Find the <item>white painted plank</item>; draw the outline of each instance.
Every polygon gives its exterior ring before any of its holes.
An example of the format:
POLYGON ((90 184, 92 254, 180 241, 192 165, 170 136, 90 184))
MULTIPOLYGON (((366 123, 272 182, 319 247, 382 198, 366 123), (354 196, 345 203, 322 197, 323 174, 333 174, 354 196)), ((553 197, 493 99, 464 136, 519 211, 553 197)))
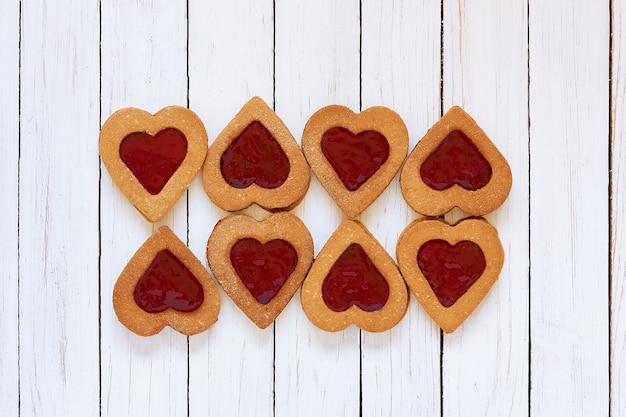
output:
POLYGON ((609 2, 561 1, 529 1, 530 75, 530 215, 531 296, 530 309, 531 349, 530 361, 531 383, 530 406, 531 416, 561 415, 576 416, 607 416, 609 411, 608 390, 609 373, 608 342, 608 156, 609 2))
MULTIPOLYGON (((483 301, 461 327, 451 334, 444 336, 443 355, 443 416, 487 415, 527 416, 528 411, 528 240, 529 236, 527 219, 529 214, 528 195, 528 131, 527 10, 525 2, 492 0, 479 2, 460 0, 444 0, 443 112, 455 105, 460 105, 476 120, 509 162, 513 175, 513 185, 510 195, 502 206, 485 217, 497 229, 505 252, 505 263, 499 279, 483 301)), ((445 217, 452 222, 466 216, 457 210, 445 217)))
MULTIPOLYGON (((146 338, 135 335, 118 322, 111 303, 112 288, 120 273, 133 254, 158 226, 150 223, 133 207, 112 181, 110 175, 103 165, 101 187, 101 245, 102 415, 115 417, 129 415, 169 416, 187 414, 188 370, 187 338, 168 327, 157 335, 146 338)), ((186 8, 185 3, 163 0, 147 1, 102 1, 102 14, 102 81, 101 90, 103 123, 115 110, 131 106, 141 108, 153 113, 168 105, 186 105, 187 99, 187 31, 186 8)), ((184 243, 187 234, 186 199, 184 195, 160 224, 167 224, 184 243)))
MULTIPOLYGON (((251 97, 258 95, 271 106, 273 102, 273 9, 271 1, 242 0, 208 3, 202 0, 190 1, 190 28, 189 51, 190 77, 190 107, 200 115, 206 126, 211 142, 251 97)), ((273 325, 261 331, 244 315, 222 290, 222 306, 218 322, 207 332, 190 338, 190 387, 189 396, 191 416, 273 416, 273 352, 274 348, 273 325)), ((208 238, 218 220, 228 214, 215 206, 208 198, 198 177, 190 189, 189 200, 190 247, 206 266, 206 246, 208 238)), ((255 212, 261 215, 262 209, 255 212)))
POLYGON ((624 231, 626 227, 626 209, 625 205, 626 187, 626 170, 624 164, 626 160, 626 23, 626 4, 622 1, 612 1, 612 64, 611 81, 612 79, 610 118, 612 128, 611 133, 611 156, 612 162, 611 185, 611 211, 612 215, 611 230, 611 299, 610 304, 611 312, 610 367, 611 377, 610 396, 610 415, 615 416, 626 415, 626 338, 626 241, 624 231))
MULTIPOLYGON (((300 138, 304 125, 310 116, 320 108, 330 104, 346 105, 355 111, 359 111, 359 1, 336 2, 325 0, 316 2, 276 1, 276 110, 296 138, 300 138)), ((330 415, 359 416, 359 330, 353 326, 339 333, 327 333, 316 328, 308 320, 302 311, 298 293, 276 321, 276 383, 275 410, 276 416, 315 415, 330 415)), ((303 201, 293 212, 301 218, 312 233, 316 255, 342 220, 341 212, 313 175, 309 191, 303 201)))
POLYGON ((98 289, 98 161, 97 153, 98 118, 99 42, 97 1, 50 1, 44 2, 22 1, 21 89, 20 210, 19 216, 20 324, 20 416, 37 416, 99 415, 98 289))
POLYGON ((0 404, 3 404, 3 414, 9 417, 18 415, 18 248, 18 167, 19 145, 19 89, 19 1, 11 1, 4 5, 0 18, 0 55, 3 59, 0 63, 0 89, 2 96, 0 100, 0 118, 4 139, 0 141, 0 193, 5 199, 2 205, 0 220, 0 262, 3 266, 0 275, 0 334, 2 338, 0 345, 0 404))
MULTIPOLYGON (((440 49, 441 7, 439 2, 417 2, 398 0, 380 0, 362 3, 362 109, 381 104, 391 108, 400 114, 408 128, 410 137, 409 152, 429 127, 439 119, 440 93, 440 49)), ((362 416, 440 416, 440 335, 438 327, 412 297, 405 318, 394 328, 382 334, 362 332, 362 416)), ((397 176, 371 207, 362 214, 361 220, 395 259, 397 239, 402 231, 417 215, 404 203, 397 176)))

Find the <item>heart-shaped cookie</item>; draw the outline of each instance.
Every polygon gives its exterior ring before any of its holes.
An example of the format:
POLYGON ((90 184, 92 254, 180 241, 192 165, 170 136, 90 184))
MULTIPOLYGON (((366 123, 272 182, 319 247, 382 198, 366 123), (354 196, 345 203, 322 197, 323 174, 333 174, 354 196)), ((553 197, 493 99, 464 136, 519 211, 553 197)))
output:
POLYGON ((472 216, 481 216, 498 208, 506 199, 511 189, 512 177, 510 168, 506 160, 480 127, 462 108, 455 106, 450 109, 426 134, 408 156, 400 175, 400 184, 403 195, 408 204, 417 212, 429 216, 436 216, 444 214, 456 206, 472 216))
POLYGON ((241 310, 260 328, 267 328, 282 311, 291 299, 302 282, 311 264, 313 256, 313 240, 307 228, 299 218, 289 213, 275 213, 260 221, 242 214, 232 216, 219 220, 207 242, 207 258, 210 268, 224 290, 241 310))
POLYGON ((139 248, 123 270, 115 284, 113 291, 113 306, 120 322, 130 330, 139 335, 146 336, 156 334, 168 325, 182 334, 191 335, 205 331, 217 321, 220 305, 220 298, 218 288, 202 264, 176 235, 166 226, 162 226, 139 248))
POLYGON ((482 218, 469 218, 452 225, 438 219, 420 219, 413 222, 403 231, 399 238, 397 248, 397 258, 400 269, 411 291, 425 310, 446 333, 452 332, 467 318, 483 299, 498 277, 504 263, 504 252, 495 228, 482 218))
POLYGON ((100 155, 113 180, 128 199, 150 222, 160 221, 186 190, 201 166, 206 155, 208 138, 203 124, 196 114, 186 108, 171 105, 153 115, 143 110, 132 108, 124 108, 113 113, 102 126, 99 139, 100 155))
POLYGON ((308 189, 310 181, 310 169, 297 143, 285 125, 271 108, 260 97, 252 97, 216 138, 209 148, 203 170, 203 182, 206 193, 215 204, 226 211, 238 211, 244 209, 254 203, 270 211, 288 210, 294 207, 302 200, 308 189))
POLYGON ((359 221, 345 220, 329 239, 316 258, 303 284, 301 298, 303 310, 312 323, 325 331, 340 331, 353 324, 366 331, 375 332, 385 331, 395 326, 405 314, 408 304, 408 290, 395 262, 364 226, 359 221))
POLYGON ((382 106, 372 107, 357 114, 346 107, 332 104, 315 112, 306 123, 302 137, 302 146, 304 154, 317 178, 344 213, 350 218, 355 218, 378 198, 396 174, 406 156, 408 148, 408 132, 404 123, 400 116, 390 109, 382 106))

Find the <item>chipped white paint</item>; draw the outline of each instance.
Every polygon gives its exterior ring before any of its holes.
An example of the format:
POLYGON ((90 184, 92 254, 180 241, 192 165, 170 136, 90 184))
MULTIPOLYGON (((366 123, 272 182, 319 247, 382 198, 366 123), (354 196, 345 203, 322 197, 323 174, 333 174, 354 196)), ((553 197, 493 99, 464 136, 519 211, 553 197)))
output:
POLYGON ((611 347, 610 356, 612 384, 610 388, 612 416, 626 415, 626 253, 626 164, 626 19, 626 3, 618 0, 612 2, 613 18, 613 55, 612 68, 611 113, 612 133, 611 137, 612 149, 612 200, 611 248, 612 254, 611 273, 612 277, 611 298, 611 310, 612 314, 611 329, 611 347))
POLYGON ((608 265, 608 214, 609 84, 609 2, 561 1, 531 1, 529 6, 530 74, 530 275, 531 405, 531 416, 563 415, 574 416, 607 416, 609 412, 608 394, 609 390, 608 265))
MULTIPOLYGON (((188 1, 146 0, 60 1, 4 0, 0 17, 0 150, 1 234, 0 355, 0 401, 3 416, 229 416, 233 415, 458 416, 601 416, 626 414, 624 357, 626 320, 623 243, 624 143, 625 8, 623 2, 507 0, 430 2, 399 0, 306 2, 282 0, 188 1), (168 329, 148 339, 133 335, 117 321, 111 305, 111 289, 125 263, 155 228, 132 207, 97 162, 98 124, 120 107, 137 106, 153 112, 169 104, 188 105, 200 115, 212 140, 250 96, 257 94, 273 105, 298 141, 307 118, 323 105, 338 103, 354 109, 383 104, 398 111, 408 125, 412 148, 445 109, 456 103, 465 107, 509 160, 515 178, 510 197, 501 208, 486 217, 498 229, 507 257, 500 279, 472 316, 454 334, 443 336, 412 298, 406 318, 388 333, 368 334, 353 328, 330 335, 309 324, 296 296, 273 326, 259 331, 223 293, 220 320, 207 332, 188 338, 168 329), (613 12, 612 99, 609 110, 609 6, 613 12), (609 190, 609 123, 612 127, 612 186, 609 190), (443 44, 443 82, 440 86, 440 40, 443 44), (609 191, 612 195, 612 225, 609 218, 609 191), (609 295, 609 270, 613 279, 609 295)), ((206 266, 205 242, 218 219, 226 215, 208 200, 198 178, 161 224, 168 224, 206 266)), ((394 257, 397 234, 416 216, 402 201, 396 180, 360 218, 394 257)), ((308 195, 293 212, 311 229, 316 254, 344 217, 314 178, 308 195)), ((263 210, 252 208, 245 212, 264 217, 263 210)))
MULTIPOLYGON (((19 348, 20 416, 39 416, 97 415, 99 407, 98 322, 98 168, 97 142, 93 140, 98 134, 99 71, 98 58, 99 31, 97 2, 67 1, 63 8, 52 2, 22 1, 20 142, 19 253, 19 348)), ((2 380, 0 385, 15 383, 2 380)))
POLYGON ((0 404, 4 405, 6 415, 13 416, 18 414, 18 259, 18 169, 19 147, 19 109, 18 105, 19 95, 18 85, 19 69, 19 2, 13 2, 3 6, 3 10, 0 14, 0 55, 2 59, 0 66, 0 90, 2 94, 0 101, 0 125, 3 137, 0 141, 0 192, 4 202, 0 204, 0 252, 3 266, 0 275, 0 333, 2 340, 0 344, 0 404))

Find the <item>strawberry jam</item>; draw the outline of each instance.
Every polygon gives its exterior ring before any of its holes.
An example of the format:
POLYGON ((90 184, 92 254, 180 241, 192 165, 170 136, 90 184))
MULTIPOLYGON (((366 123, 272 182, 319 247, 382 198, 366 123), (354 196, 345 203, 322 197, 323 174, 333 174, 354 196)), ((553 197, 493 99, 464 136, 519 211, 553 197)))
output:
POLYGON ((386 280, 360 245, 353 242, 341 255, 331 268, 322 285, 322 296, 325 303, 330 309, 336 312, 342 312, 354 305, 365 311, 370 312, 379 310, 386 304, 389 297, 389 286, 386 280))
POLYGON ((290 165, 286 154, 280 145, 265 126, 259 121, 253 121, 230 144, 221 157, 220 164, 221 173, 226 182, 234 188, 243 189, 254 183, 263 188, 272 189, 279 187, 286 181, 290 171, 290 165))
POLYGON ((469 241, 461 241, 453 246, 444 240, 436 239, 424 243, 420 248, 417 255, 417 264, 442 305, 449 308, 477 281, 484 271, 486 266, 485 258, 482 250, 476 243, 469 241))
POLYGON ((190 312, 200 307, 204 299, 203 287, 189 269, 169 250, 165 249, 158 252, 148 268, 137 282, 134 292, 134 300, 139 307, 149 313, 158 313, 170 308, 183 312, 190 312))
POLYGON ((120 158, 146 190, 153 195, 159 194, 166 184, 185 159, 188 145, 186 137, 178 130, 174 128, 167 128, 152 136, 144 132, 131 133, 122 140, 119 151, 120 158))
POLYGON ((456 184, 467 190, 477 190, 488 184, 492 175, 492 169, 490 165, 473 142, 460 130, 451 131, 434 151, 429 155, 420 168, 420 175, 425 184, 431 188, 439 191, 447 189, 456 184))
POLYGON ((256 300, 261 304, 268 304, 279 291, 296 267, 298 262, 297 252, 289 242, 281 239, 271 240, 264 244, 252 238, 244 238, 236 242, 231 249, 230 260, 238 276, 256 300))
POLYGON ((361 132, 356 135, 344 127, 333 127, 324 133, 321 142, 321 150, 348 191, 355 191, 364 183, 377 172, 380 167, 386 162, 389 156, 389 144, 385 137, 379 132, 370 130, 361 132))

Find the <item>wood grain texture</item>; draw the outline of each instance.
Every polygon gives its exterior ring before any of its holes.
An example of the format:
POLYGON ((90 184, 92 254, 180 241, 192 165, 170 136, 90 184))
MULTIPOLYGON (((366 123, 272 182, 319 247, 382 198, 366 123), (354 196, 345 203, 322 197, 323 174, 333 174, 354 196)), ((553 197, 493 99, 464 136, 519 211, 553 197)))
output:
MULTIPOLYGON (((441 5, 437 2, 407 2, 391 0, 362 3, 362 44, 361 48, 362 76, 362 109, 377 105, 387 106, 399 113, 408 127, 410 140, 409 153, 428 129, 439 117, 440 91, 440 53, 441 5)), ((362 332, 362 416, 392 416, 401 415, 440 416, 440 358, 439 329, 411 295, 408 310, 403 320, 392 330, 378 334, 362 332)), ((361 220, 395 260, 397 239, 404 228, 418 215, 411 210, 402 198, 397 175, 387 189, 361 216, 361 220)))
POLYGON ((98 133, 98 24, 98 2, 51 2, 22 1, 20 159, 19 239, 20 301, 19 305, 20 325, 20 416, 39 416, 97 415, 99 411, 98 327, 98 168, 97 143, 94 139, 98 133))
MULTIPOLYGON (((160 224, 154 225, 145 220, 113 183, 109 174, 103 166, 101 185, 101 256, 102 410, 102 416, 146 415, 157 416, 187 415, 187 388, 187 338, 168 327, 157 335, 145 338, 135 335, 118 322, 113 309, 111 299, 113 286, 123 268, 143 242, 162 224, 167 224, 182 241, 186 242, 187 226, 186 198, 182 197, 160 224)), ((187 31, 186 8, 184 3, 157 0, 133 2, 103 1, 101 5, 103 26, 102 39, 101 117, 103 122, 115 111, 124 107, 137 107, 153 113, 168 105, 186 105, 187 99, 187 31)))
MULTIPOLYGON (((324 416, 617 416, 626 414, 626 327, 624 234, 626 70, 626 5, 623 1, 537 0, 344 1, 238 0, 223 2, 148 0, 59 1, 3 0, 0 15, 0 194, 0 337, 0 415, 5 416, 324 416), (208 332, 188 338, 169 329, 149 339, 134 335, 118 322, 111 303, 112 286, 132 255, 160 224, 168 224, 206 266, 205 244, 216 222, 228 214, 215 207, 204 193, 199 176, 165 219, 156 226, 146 221, 117 188, 97 156, 99 124, 120 107, 133 106, 154 112, 167 105, 189 105, 204 121, 211 141, 253 94, 272 104, 298 141, 309 115, 327 104, 344 104, 356 111, 379 103, 400 112, 410 132, 410 149, 453 103, 462 106, 476 119, 511 164, 514 185, 506 203, 487 218, 498 230, 507 256, 500 278, 481 305, 455 333, 443 336, 414 299, 399 326, 381 334, 368 334, 353 327, 338 333, 325 333, 308 322, 297 294, 273 326, 259 331, 223 292, 220 319, 208 332)), ((397 179, 360 218, 393 257, 398 233, 416 216, 401 199, 397 179)), ((303 219, 313 235, 316 255, 344 216, 314 177, 306 198, 292 212, 303 219)), ((244 210, 257 218, 267 215, 261 208, 244 210)), ((446 217, 453 221, 465 215, 456 209, 446 217)))
MULTIPOLYGON (((190 2, 190 28, 189 51, 190 75, 190 107, 204 119, 211 143, 252 96, 258 95, 271 107, 273 103, 273 9, 271 1, 240 0, 220 3, 198 0, 190 2)), ((221 290, 222 306, 218 322, 207 333, 190 338, 190 379, 189 396, 191 416, 225 416, 246 415, 273 416, 273 359, 274 345, 273 326, 260 330, 221 290)), ((189 190, 190 247, 206 266, 206 245, 215 223, 229 214, 219 209, 209 200, 198 177, 189 190)), ((263 211, 257 207, 245 211, 250 214, 263 217, 263 211)))
POLYGON ((610 120, 611 124, 611 239, 610 245, 611 255, 611 275, 610 312, 611 316, 610 341, 610 370, 611 374, 610 397, 610 415, 615 416, 626 415, 626 337, 626 241, 624 233, 626 226, 625 204, 626 190, 626 170, 624 164, 626 160, 626 36, 625 28, 626 20, 626 4, 622 1, 612 1, 612 51, 610 120))
MULTIPOLYGON (((452 334, 444 336, 443 355, 443 416, 490 415, 525 416, 528 411, 528 228, 528 161, 527 30, 527 8, 524 1, 492 1, 474 2, 462 0, 445 0, 443 12, 444 23, 443 42, 443 112, 458 104, 474 118, 509 162, 513 175, 513 186, 508 198, 502 206, 485 217, 497 230, 505 251, 505 263, 498 281, 465 323, 452 334)), ((460 210, 446 216, 449 221, 458 221, 460 210)))
MULTIPOLYGON (((276 47, 276 110, 296 138, 300 138, 305 124, 310 115, 322 107, 332 104, 346 105, 354 111, 359 111, 359 1, 347 1, 293 2, 275 1, 276 47)), ((275 412, 277 416, 312 415, 332 415, 359 416, 359 354, 359 331, 353 326, 339 333, 327 333, 313 326, 302 311, 298 293, 276 321, 275 372, 275 412)), ((341 212, 313 175, 309 191, 302 202, 293 212, 303 220, 313 236, 316 255, 342 220, 341 212)))
POLYGON ((8 416, 17 416, 19 407, 18 386, 18 251, 18 194, 19 128, 19 73, 20 11, 18 2, 14 1, 2 6, 4 10, 0 14, 0 55, 2 59, 0 66, 0 90, 2 94, 0 101, 0 124, 5 138, 0 141, 0 193, 5 199, 2 205, 0 220, 0 250, 3 268, 0 275, 0 332, 2 339, 0 346, 0 404, 3 404, 3 413, 8 416))
POLYGON ((609 363, 608 352, 608 245, 608 156, 609 2, 529 1, 530 78, 530 242, 531 272, 530 313, 531 345, 531 416, 561 415, 576 416, 608 416, 609 363))

